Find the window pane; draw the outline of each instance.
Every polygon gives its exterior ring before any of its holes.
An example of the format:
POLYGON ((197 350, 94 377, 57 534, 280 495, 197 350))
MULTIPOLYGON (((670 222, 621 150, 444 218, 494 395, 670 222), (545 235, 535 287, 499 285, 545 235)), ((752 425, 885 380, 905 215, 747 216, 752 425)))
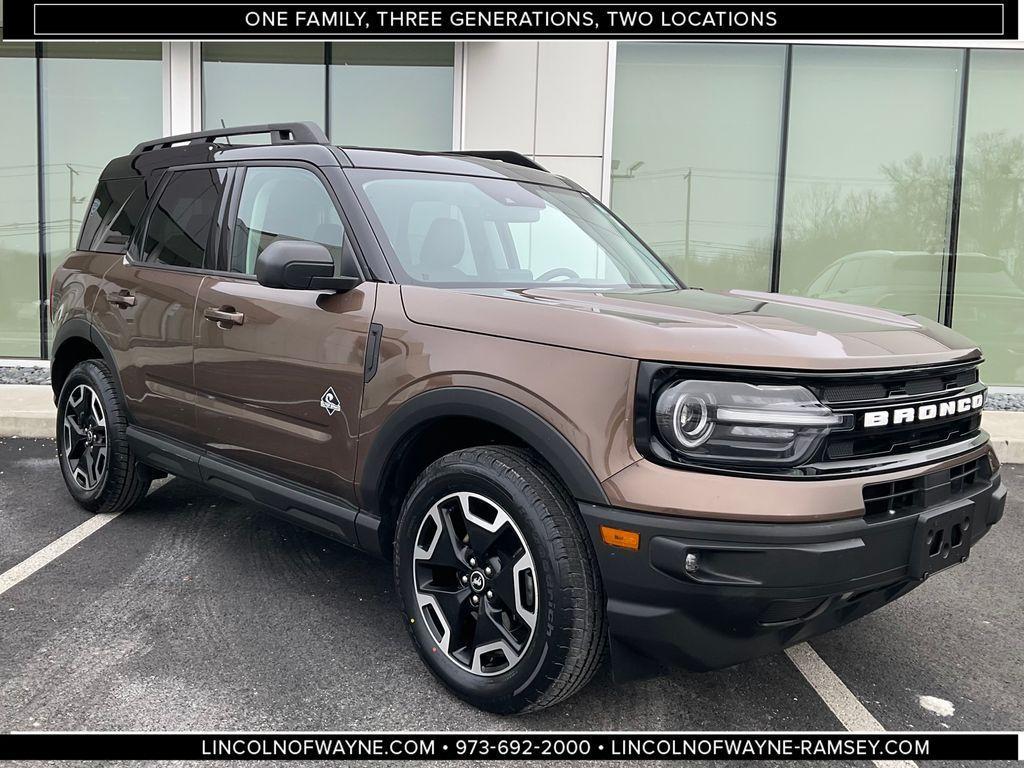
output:
POLYGON ((150 216, 146 230, 142 260, 172 266, 202 268, 209 238, 226 175, 224 170, 198 169, 175 173, 165 187, 150 216))
MULTIPOLYGON (((325 120, 325 76, 324 45, 316 43, 202 43, 203 128, 227 127, 278 122, 313 121, 323 127, 325 120)), ((241 137, 235 143, 256 143, 241 137)))
POLYGON ((332 43, 330 77, 331 138, 336 143, 355 146, 389 147, 428 150, 447 150, 452 148, 454 76, 454 45, 450 43, 332 43))
POLYGON ((40 67, 42 94, 44 220, 46 253, 51 272, 77 244, 81 222, 90 208, 100 172, 112 158, 127 154, 141 141, 162 135, 162 80, 161 47, 159 43, 119 44, 43 44, 40 67))
POLYGON ((336 264, 340 264, 344 232, 344 228, 336 208, 320 180, 311 172, 295 168, 249 168, 246 173, 233 234, 230 271, 246 274, 255 274, 256 259, 265 248, 277 240, 298 240, 322 243, 330 251, 336 264))
POLYGON ((39 264, 36 111, 36 66, 33 45, 0 43, 0 91, 2 102, 0 109, 0 131, 4 137, 0 145, 0 313, 0 356, 39 357, 40 350, 39 264))
POLYGON ((142 178, 112 179, 99 182, 95 194, 84 219, 78 249, 117 253, 123 253, 130 238, 138 224, 144 211, 146 199, 142 178))
POLYGON ((944 272, 947 257, 962 53, 959 49, 798 46, 794 47, 780 283, 781 291, 883 307, 939 320, 944 272), (840 267, 828 281, 822 274, 839 261, 840 267))
POLYGON ((953 315, 953 326, 981 345, 987 359, 981 374, 989 384, 1024 386, 1024 50, 976 50, 971 52, 963 179, 953 315))
POLYGON ((674 282, 657 261, 623 226, 585 195, 569 190, 502 179, 366 170, 349 171, 376 222, 379 239, 390 244, 392 268, 408 282, 460 284, 539 284, 563 287, 568 285, 604 288, 631 286, 670 286, 674 282))
POLYGON ((785 56, 785 46, 652 43, 620 43, 617 49, 613 141, 612 206, 688 284, 715 289, 744 288, 767 290, 770 285, 770 267, 775 215, 785 56))

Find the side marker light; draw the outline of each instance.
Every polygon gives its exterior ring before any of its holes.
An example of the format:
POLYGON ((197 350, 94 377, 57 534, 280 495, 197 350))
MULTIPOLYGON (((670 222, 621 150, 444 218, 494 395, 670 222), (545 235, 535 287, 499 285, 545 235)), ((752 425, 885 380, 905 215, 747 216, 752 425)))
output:
POLYGON ((602 525, 600 528, 602 539, 606 545, 637 551, 639 549, 640 535, 636 532, 611 527, 602 525))

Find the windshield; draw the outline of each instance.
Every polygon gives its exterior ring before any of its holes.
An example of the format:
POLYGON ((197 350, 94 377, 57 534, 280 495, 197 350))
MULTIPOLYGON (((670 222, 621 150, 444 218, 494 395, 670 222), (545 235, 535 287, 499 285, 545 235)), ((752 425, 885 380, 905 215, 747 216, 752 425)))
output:
POLYGON ((571 190, 503 179, 363 169, 348 171, 385 249, 390 249, 389 261, 400 282, 448 286, 475 285, 490 286, 551 284, 561 287, 677 287, 679 283, 651 252, 610 214, 584 194, 571 190))

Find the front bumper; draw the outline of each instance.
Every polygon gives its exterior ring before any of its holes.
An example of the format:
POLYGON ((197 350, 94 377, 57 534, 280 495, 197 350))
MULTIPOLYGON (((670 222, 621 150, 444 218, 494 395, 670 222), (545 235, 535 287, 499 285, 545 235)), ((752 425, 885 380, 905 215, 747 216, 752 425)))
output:
POLYGON ((606 595, 613 671, 618 680, 646 676, 667 665, 699 670, 717 669, 777 651, 854 620, 909 592, 937 570, 965 560, 971 548, 1003 516, 1006 494, 996 464, 986 454, 965 467, 923 472, 913 483, 894 487, 892 503, 869 504, 874 513, 851 519, 811 523, 723 522, 623 510, 580 503, 597 554, 606 595), (640 532, 640 549, 632 551, 603 544, 601 525, 640 532), (965 483, 964 468, 974 470, 965 483))

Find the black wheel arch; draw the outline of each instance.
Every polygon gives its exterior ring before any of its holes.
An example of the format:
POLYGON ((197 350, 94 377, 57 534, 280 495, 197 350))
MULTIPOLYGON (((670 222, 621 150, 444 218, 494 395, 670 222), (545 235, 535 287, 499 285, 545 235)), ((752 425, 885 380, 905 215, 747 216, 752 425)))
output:
POLYGON ((55 399, 59 397, 61 385, 75 365, 85 359, 102 359, 114 377, 119 391, 123 392, 119 373, 109 346, 103 336, 87 320, 80 318, 72 318, 61 324, 50 344, 51 386, 55 399))
POLYGON ((573 444, 549 422, 527 407, 507 397, 485 390, 467 387, 445 387, 414 396, 392 414, 373 439, 373 444, 359 471, 361 545, 376 551, 389 552, 386 540, 393 530, 396 500, 389 496, 389 485, 394 479, 406 446, 433 423, 466 420, 493 429, 493 433, 504 435, 535 452, 554 472, 576 500, 607 505, 607 498, 596 475, 573 444), (371 543, 363 539, 378 539, 371 543))

